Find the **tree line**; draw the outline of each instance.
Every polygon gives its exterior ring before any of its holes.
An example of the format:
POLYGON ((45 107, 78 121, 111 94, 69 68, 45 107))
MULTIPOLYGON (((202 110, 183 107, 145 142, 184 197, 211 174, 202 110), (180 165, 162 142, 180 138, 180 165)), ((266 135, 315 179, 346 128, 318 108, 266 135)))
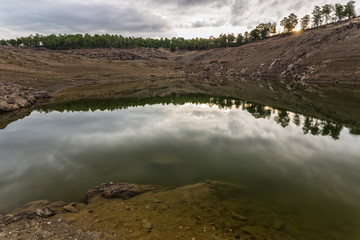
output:
MULTIPOLYGON (((7 40, 0 40, 0 45, 24 46, 35 47, 41 47, 56 50, 103 48, 119 48, 123 49, 140 48, 149 48, 154 49, 163 48, 171 51, 182 50, 203 50, 215 48, 236 47, 244 44, 276 35, 281 34, 277 29, 277 23, 261 23, 249 32, 241 33, 235 36, 235 34, 222 34, 218 37, 200 38, 187 39, 181 38, 162 38, 158 39, 135 37, 124 37, 120 35, 98 34, 93 35, 85 34, 63 34, 57 35, 53 34, 45 36, 39 34, 7 40)), ((343 20, 343 19, 356 17, 355 6, 355 1, 350 0, 346 5, 338 4, 326 4, 322 6, 316 6, 312 12, 312 17, 308 14, 299 20, 302 31, 311 27, 318 27, 324 24, 343 20)), ((289 33, 293 32, 299 22, 298 17, 292 12, 288 17, 284 17, 280 23, 284 29, 283 33, 289 33)))

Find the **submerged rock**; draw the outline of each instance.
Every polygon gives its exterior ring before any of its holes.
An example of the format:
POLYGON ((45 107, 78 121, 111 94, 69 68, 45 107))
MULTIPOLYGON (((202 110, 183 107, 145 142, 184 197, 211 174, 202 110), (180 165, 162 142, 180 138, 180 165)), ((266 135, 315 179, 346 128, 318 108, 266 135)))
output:
POLYGON ((277 220, 276 220, 273 225, 273 228, 278 231, 282 230, 285 226, 285 223, 283 221, 277 220))
POLYGON ((148 220, 146 219, 142 221, 142 225, 146 231, 147 229, 148 233, 152 228, 152 223, 148 220))
POLYGON ((104 183, 92 189, 91 189, 87 192, 85 197, 86 201, 96 196, 100 196, 104 198, 109 198, 109 199, 113 198, 128 199, 133 197, 150 191, 156 189, 156 187, 149 185, 141 185, 125 183, 104 183))
POLYGON ((232 219, 240 221, 247 221, 247 218, 241 215, 236 213, 232 213, 232 219))

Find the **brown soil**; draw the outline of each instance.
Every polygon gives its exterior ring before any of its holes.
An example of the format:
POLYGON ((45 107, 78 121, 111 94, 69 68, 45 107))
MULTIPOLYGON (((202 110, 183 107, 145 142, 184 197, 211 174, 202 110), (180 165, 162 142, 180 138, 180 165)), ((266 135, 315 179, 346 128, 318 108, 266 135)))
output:
POLYGON ((0 46, 0 83, 6 83, 8 87, 13 86, 14 91, 3 91, 2 84, 0 90, 0 111, 9 111, 32 104, 34 98, 47 97, 46 91, 52 94, 65 88, 92 83, 129 82, 144 82, 157 80, 192 79, 202 80, 206 79, 214 84, 221 84, 224 79, 240 80, 242 76, 256 79, 261 78, 277 82, 326 83, 360 84, 360 21, 359 17, 349 21, 336 23, 322 27, 288 35, 278 36, 244 45, 240 47, 193 52, 189 51, 172 53, 164 50, 134 49, 125 50, 119 49, 93 49, 57 51, 19 47, 0 46), (30 92, 23 87, 30 87, 34 89, 35 93, 30 92), (39 95, 35 92, 43 91, 39 95))

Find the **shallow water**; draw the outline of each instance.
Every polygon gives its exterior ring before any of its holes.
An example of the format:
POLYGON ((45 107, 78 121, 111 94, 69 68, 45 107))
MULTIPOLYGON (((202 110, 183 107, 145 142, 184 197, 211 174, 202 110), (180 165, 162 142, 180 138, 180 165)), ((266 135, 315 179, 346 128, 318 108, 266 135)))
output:
POLYGON ((290 112, 235 99, 202 96, 167 99, 165 104, 161 104, 161 99, 133 104, 113 101, 93 101, 91 106, 78 104, 38 109, 25 118, 12 123, 0 132, 0 211, 5 211, 30 201, 41 199, 72 201, 81 199, 86 190, 100 183, 109 181, 178 186, 195 183, 208 179, 238 184, 248 189, 252 193, 248 197, 262 206, 274 208, 299 224, 288 227, 290 234, 296 235, 296 231, 307 231, 315 239, 360 239, 360 233, 360 152, 360 136, 342 125, 290 112))

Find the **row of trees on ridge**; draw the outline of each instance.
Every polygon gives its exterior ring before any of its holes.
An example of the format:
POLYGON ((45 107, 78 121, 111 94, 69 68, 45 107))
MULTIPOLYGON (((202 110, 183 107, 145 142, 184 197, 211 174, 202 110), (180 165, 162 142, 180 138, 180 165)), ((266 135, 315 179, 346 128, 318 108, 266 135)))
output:
MULTIPOLYGON (((252 30, 243 34, 239 33, 236 37, 234 34, 222 34, 218 37, 188 39, 180 38, 174 38, 170 39, 166 38, 157 39, 136 37, 124 37, 120 35, 96 34, 92 36, 88 34, 65 34, 55 35, 55 34, 44 36, 38 34, 20 38, 7 40, 0 40, 0 45, 26 46, 33 47, 43 47, 56 50, 91 48, 121 48, 125 49, 132 48, 151 48, 155 49, 162 48, 168 49, 172 51, 181 50, 202 50, 214 48, 235 47, 254 41, 267 38, 272 35, 281 34, 277 29, 277 23, 261 23, 252 30)), ((346 18, 351 18, 356 17, 355 6, 355 1, 350 0, 347 4, 326 4, 323 6, 316 6, 312 12, 312 17, 308 14, 300 19, 300 25, 302 30, 308 29, 311 22, 313 27, 318 27, 325 24, 342 20, 346 18)), ((284 29, 284 33, 291 33, 295 29, 299 22, 298 17, 292 12, 288 17, 286 17, 279 23, 284 29)))

